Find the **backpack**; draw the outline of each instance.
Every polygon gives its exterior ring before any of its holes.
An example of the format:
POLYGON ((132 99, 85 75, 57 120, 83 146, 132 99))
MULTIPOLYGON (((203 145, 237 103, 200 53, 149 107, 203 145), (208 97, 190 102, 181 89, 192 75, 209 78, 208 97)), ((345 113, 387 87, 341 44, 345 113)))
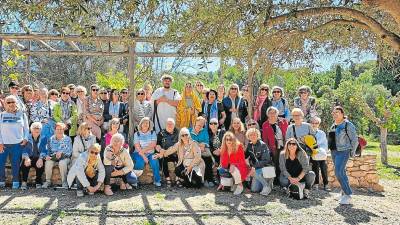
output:
MULTIPOLYGON (((358 136, 358 144, 355 154, 355 156, 360 157, 361 157, 362 153, 362 152, 365 148, 367 145, 368 144, 366 139, 363 137, 359 135, 358 136)), ((348 124, 348 122, 346 122, 345 125, 345 131, 346 135, 349 139, 350 143, 351 141, 351 140, 348 134, 348 128, 347 130, 348 124)))
POLYGON ((290 184, 288 188, 289 196, 289 197, 293 198, 297 200, 300 200, 304 198, 304 191, 305 185, 304 183, 301 183, 297 184, 290 184))

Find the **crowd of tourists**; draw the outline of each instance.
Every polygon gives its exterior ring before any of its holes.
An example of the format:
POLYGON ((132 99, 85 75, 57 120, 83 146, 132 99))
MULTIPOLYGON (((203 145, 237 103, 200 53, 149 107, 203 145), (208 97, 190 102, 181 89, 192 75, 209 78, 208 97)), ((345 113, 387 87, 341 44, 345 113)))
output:
POLYGON ((83 86, 70 84, 60 89, 34 88, 30 85, 20 86, 16 80, 9 83, 9 95, 0 99, 0 189, 6 186, 6 162, 9 157, 12 174, 12 189, 27 189, 31 167, 36 171, 35 188, 48 188, 52 186, 52 167, 59 166, 62 188, 76 188, 78 197, 101 192, 108 196, 119 190, 130 190, 138 187, 140 177, 145 169, 151 167, 153 184, 157 187, 215 188, 220 191, 232 191, 234 195, 239 195, 246 189, 267 196, 278 187, 290 194, 294 186, 307 198, 314 189, 330 190, 328 179, 326 158, 330 151, 341 188, 340 204, 350 204, 352 192, 345 170, 348 159, 353 156, 358 144, 356 129, 346 116, 342 106, 335 106, 332 111, 332 125, 326 133, 319 128, 321 120, 318 116, 317 102, 308 86, 298 87, 298 98, 286 99, 283 87, 275 86, 271 88, 266 84, 260 85, 253 104, 248 104, 251 98, 248 85, 241 88, 235 83, 228 86, 220 85, 215 89, 208 88, 201 82, 187 82, 181 92, 172 88, 173 76, 163 75, 161 79, 162 86, 154 90, 149 83, 132 93, 127 89, 105 89, 96 84, 91 85, 88 90, 83 86), (135 131, 132 142, 127 139, 129 120, 133 120, 135 131), (135 94, 135 105, 129 105, 128 100, 130 94, 135 94), (314 148, 306 140, 311 137, 315 138, 314 148), (250 105, 254 105, 252 116, 248 113, 250 105), (175 168, 173 177, 170 171, 171 165, 175 168), (129 118, 129 110, 133 110, 133 118, 129 118))

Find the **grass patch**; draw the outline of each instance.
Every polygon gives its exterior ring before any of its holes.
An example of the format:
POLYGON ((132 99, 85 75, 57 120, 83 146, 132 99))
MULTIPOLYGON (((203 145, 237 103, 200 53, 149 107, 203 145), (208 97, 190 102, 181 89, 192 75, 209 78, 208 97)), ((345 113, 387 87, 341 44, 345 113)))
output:
POLYGON ((59 212, 58 217, 62 219, 66 216, 66 212, 62 210, 62 211, 59 212))
POLYGON ((153 196, 158 200, 165 200, 166 196, 167 195, 158 192, 153 196))
POLYGON ((377 168, 379 176, 383 179, 394 180, 400 180, 400 145, 388 145, 388 164, 390 165, 385 165, 381 163, 380 147, 379 148, 380 144, 379 142, 372 141, 368 141, 368 144, 365 150, 368 153, 375 153, 377 156, 377 168))
POLYGON ((143 221, 143 222, 139 224, 144 225, 158 225, 160 224, 149 220, 145 220, 147 221, 143 221))

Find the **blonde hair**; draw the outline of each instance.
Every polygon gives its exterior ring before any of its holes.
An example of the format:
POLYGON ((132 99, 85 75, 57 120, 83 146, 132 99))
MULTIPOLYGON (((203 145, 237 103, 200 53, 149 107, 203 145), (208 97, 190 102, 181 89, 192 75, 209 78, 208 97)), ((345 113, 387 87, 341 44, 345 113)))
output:
POLYGON ((257 135, 258 140, 259 139, 261 138, 261 134, 259 130, 255 128, 249 128, 251 129, 247 130, 246 134, 246 138, 249 139, 249 136, 254 133, 258 134, 257 135))
POLYGON ((108 131, 111 131, 113 123, 114 124, 120 124, 120 122, 119 118, 114 118, 110 120, 108 126, 108 131))
POLYGON ((231 151, 236 152, 238 150, 238 146, 242 144, 237 140, 236 136, 231 132, 229 131, 224 134, 221 145, 221 154, 225 152, 225 151, 229 151, 227 152, 230 153, 226 144, 226 140, 227 138, 231 138, 232 139, 233 149, 230 149, 231 151))
POLYGON ((55 126, 54 130, 55 129, 58 127, 62 127, 62 129, 65 129, 66 125, 65 124, 61 122, 57 122, 55 125, 55 126))
POLYGON ((304 115, 303 111, 299 108, 293 108, 291 113, 292 115, 297 112, 298 113, 300 113, 303 118, 304 116, 304 115))
POLYGON ((184 144, 182 140, 182 135, 184 134, 188 134, 189 139, 189 143, 191 139, 190 131, 185 127, 184 127, 180 129, 179 135, 178 142, 180 146, 183 146, 184 144))
POLYGON ((98 152, 102 151, 101 150, 101 145, 97 143, 95 143, 91 145, 88 149, 89 150, 93 149, 97 151, 98 152))
POLYGON ((74 90, 74 91, 76 95, 78 91, 83 91, 84 95, 87 95, 87 90, 84 86, 78 85, 74 90))
POLYGON ((86 122, 83 122, 83 124, 82 122, 78 128, 77 133, 82 136, 83 136, 83 133, 87 131, 87 129, 89 126, 90 125, 86 122))
POLYGON ((269 85, 268 85, 264 83, 262 84, 261 84, 258 90, 258 95, 260 95, 261 91, 261 89, 266 89, 264 88, 268 89, 268 90, 266 94, 268 97, 269 93, 269 89, 270 91, 269 85))
POLYGON ((245 132, 245 128, 243 123, 241 122, 240 118, 237 117, 233 119, 230 126, 229 131, 233 133, 235 133, 235 131, 233 127, 233 123, 237 121, 239 121, 240 125, 240 129, 239 132, 245 132))

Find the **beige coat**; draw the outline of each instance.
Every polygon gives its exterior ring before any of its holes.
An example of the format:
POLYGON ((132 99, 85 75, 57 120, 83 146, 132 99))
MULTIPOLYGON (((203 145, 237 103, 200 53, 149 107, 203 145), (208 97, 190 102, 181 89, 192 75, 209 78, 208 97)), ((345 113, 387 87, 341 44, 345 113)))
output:
POLYGON ((123 167, 124 174, 126 174, 133 171, 134 165, 132 159, 129 154, 128 150, 123 147, 120 150, 117 154, 114 153, 112 149, 111 145, 110 145, 105 148, 104 155, 104 161, 103 159, 104 166, 113 165, 111 166, 123 167))

